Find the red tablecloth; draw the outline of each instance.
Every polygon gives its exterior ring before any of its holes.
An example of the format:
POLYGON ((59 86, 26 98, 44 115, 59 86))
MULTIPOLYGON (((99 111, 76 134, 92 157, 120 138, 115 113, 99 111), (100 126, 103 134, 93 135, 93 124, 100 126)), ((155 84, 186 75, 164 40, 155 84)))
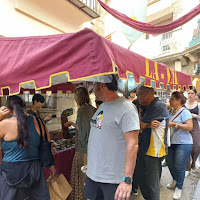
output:
MULTIPOLYGON (((54 155, 56 171, 57 171, 57 174, 63 173, 66 178, 68 181, 69 183, 70 181, 71 169, 74 155, 75 153, 75 149, 74 147, 72 148, 59 152, 54 155)), ((48 178, 50 174, 49 175, 49 170, 48 168, 44 168, 45 176, 46 180, 48 178)))

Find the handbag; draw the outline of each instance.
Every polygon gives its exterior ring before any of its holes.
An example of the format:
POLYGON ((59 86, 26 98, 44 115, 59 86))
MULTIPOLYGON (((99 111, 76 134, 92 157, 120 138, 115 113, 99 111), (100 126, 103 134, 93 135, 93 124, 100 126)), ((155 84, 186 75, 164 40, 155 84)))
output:
MULTIPOLYGON (((171 145, 171 140, 170 139, 173 134, 174 134, 174 130, 173 129, 168 127, 167 136, 167 144, 169 148, 171 145)), ((170 121, 172 122, 181 114, 184 109, 183 109, 170 121)), ((168 113, 171 113, 171 109, 170 112, 168 113)))
POLYGON ((39 156, 39 160, 42 166, 47 167, 53 166, 54 164, 54 158, 51 151, 51 142, 48 141, 47 137, 46 128, 44 123, 43 120, 37 117, 36 118, 39 126, 40 132, 40 138, 41 144, 40 142, 39 156), (45 141, 43 141, 43 133, 41 125, 42 123, 44 130, 45 141))
POLYGON ((63 174, 60 174, 60 175, 53 178, 51 179, 50 177, 47 181, 47 187, 49 192, 50 198, 50 200, 66 200, 70 193, 71 193, 72 189, 69 183, 66 178, 65 178, 63 174))

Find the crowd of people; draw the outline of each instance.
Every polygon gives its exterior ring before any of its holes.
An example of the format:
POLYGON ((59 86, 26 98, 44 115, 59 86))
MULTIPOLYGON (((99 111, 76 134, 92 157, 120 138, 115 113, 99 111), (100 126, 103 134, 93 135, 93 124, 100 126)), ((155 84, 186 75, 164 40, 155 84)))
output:
MULTIPOLYGON (((155 92, 153 88, 142 86, 137 91, 137 98, 133 103, 126 99, 118 96, 117 92, 118 88, 117 81, 114 75, 108 75, 106 81, 98 82, 94 83, 94 93, 96 97, 96 101, 99 105, 97 109, 91 105, 89 94, 86 88, 78 86, 75 90, 75 100, 79 108, 77 112, 77 118, 76 123, 69 121, 64 124, 67 127, 72 126, 76 129, 75 140, 75 155, 73 161, 71 173, 71 180, 72 192, 69 197, 70 200, 83 200, 87 199, 94 200, 128 200, 131 194, 137 194, 137 189, 139 188, 145 200, 160 200, 160 180, 162 173, 162 161, 166 158, 166 163, 173 178, 166 187, 169 189, 174 189, 173 199, 180 199, 185 178, 191 173, 197 172, 198 170, 195 164, 200 152, 200 131, 199 127, 200 119, 200 107, 197 101, 200 96, 195 89, 188 90, 188 99, 184 96, 182 92, 176 91, 172 93, 169 101, 170 105, 167 107, 165 103, 155 96, 155 92), (171 131, 170 142, 170 146, 167 145, 168 127, 171 131), (86 174, 81 171, 82 166, 87 166, 86 174)), ((40 132, 36 117, 39 117, 39 110, 45 101, 40 95, 36 95, 33 99, 33 107, 26 114, 26 106, 24 100, 19 96, 15 95, 7 98, 7 106, 0 107, 0 133, 1 145, 5 154, 0 169, 0 200, 19 200, 28 198, 33 199, 50 199, 47 189, 43 170, 38 159, 40 144, 40 132), (7 119, 8 114, 12 116, 7 119)), ((53 177, 56 173, 55 166, 53 165, 49 169, 53 177)), ((51 120, 50 116, 43 121, 51 120)))

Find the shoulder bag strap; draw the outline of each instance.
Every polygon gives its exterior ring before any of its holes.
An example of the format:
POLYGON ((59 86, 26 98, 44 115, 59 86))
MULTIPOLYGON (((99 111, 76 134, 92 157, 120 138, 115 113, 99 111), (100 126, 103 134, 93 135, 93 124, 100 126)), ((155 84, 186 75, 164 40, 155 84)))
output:
POLYGON ((44 130, 44 132, 45 140, 48 141, 46 129, 46 127, 44 122, 41 118, 40 120, 42 123, 44 130))
POLYGON ((185 111, 184 107, 174 118, 171 122, 172 122, 181 114, 184 109, 185 111))
POLYGON ((43 136, 42 138, 43 134, 42 127, 41 126, 40 119, 37 117, 35 117, 39 126, 40 132, 40 139, 42 144, 43 140, 43 136))

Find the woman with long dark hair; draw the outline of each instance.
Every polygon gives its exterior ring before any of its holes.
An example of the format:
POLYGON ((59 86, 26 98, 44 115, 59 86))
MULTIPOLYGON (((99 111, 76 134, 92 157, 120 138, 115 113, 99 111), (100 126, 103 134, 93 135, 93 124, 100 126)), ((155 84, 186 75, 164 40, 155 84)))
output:
POLYGON ((87 147, 90 128, 90 122, 96 110, 93 106, 90 105, 90 99, 89 94, 86 88, 82 87, 77 87, 75 90, 75 100, 79 108, 77 112, 77 118, 76 123, 70 122, 66 122, 65 125, 66 127, 73 126, 76 128, 75 141, 75 146, 76 152, 73 161, 71 173, 71 178, 70 180, 72 188, 72 191, 69 198, 71 200, 83 200, 84 198, 84 184, 86 176, 81 170, 82 166, 86 165, 87 157, 87 147))
POLYGON ((184 183, 186 163, 189 156, 192 150, 193 142, 192 137, 189 131, 193 130, 192 117, 190 112, 187 108, 183 107, 186 101, 186 99, 182 93, 177 91, 176 91, 172 93, 170 100, 170 105, 172 108, 169 112, 169 127, 173 129, 173 134, 170 139, 171 139, 171 145, 168 150, 168 154, 166 157, 167 165, 173 179, 167 186, 168 189, 175 189, 175 191, 173 195, 173 199, 180 199, 182 194, 182 190, 183 184, 184 183))
MULTIPOLYGON (((25 101, 19 96, 16 95, 8 97, 7 102, 7 107, 1 107, 0 112, 0 133, 1 145, 3 150, 5 154, 0 168, 0 200, 21 200, 25 199, 40 200, 49 200, 49 196, 44 175, 44 172, 38 159, 40 144, 40 129, 35 117, 31 115, 27 115, 25 112, 25 101), (12 117, 8 119, 5 119, 9 113, 12 117)), ((55 169, 53 165, 50 169, 52 175, 55 175, 55 169)))

